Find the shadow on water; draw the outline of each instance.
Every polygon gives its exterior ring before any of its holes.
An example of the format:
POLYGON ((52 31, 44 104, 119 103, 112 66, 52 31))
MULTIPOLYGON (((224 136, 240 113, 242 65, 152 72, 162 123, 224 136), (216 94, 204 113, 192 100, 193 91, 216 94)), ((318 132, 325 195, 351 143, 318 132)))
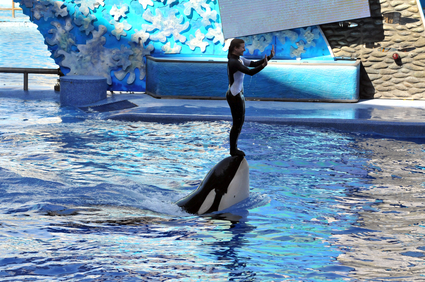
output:
POLYGON ((256 281, 256 273, 247 267, 249 264, 249 258, 240 254, 240 250, 243 246, 248 244, 247 236, 253 235, 253 232, 256 228, 256 227, 248 223, 249 210, 240 210, 236 213, 227 213, 217 214, 211 217, 214 220, 222 221, 230 224, 227 229, 221 231, 227 233, 226 239, 221 240, 217 240, 209 245, 211 249, 210 251, 212 255, 216 256, 218 261, 226 261, 223 265, 225 267, 229 270, 229 281, 242 279, 244 281, 256 281))

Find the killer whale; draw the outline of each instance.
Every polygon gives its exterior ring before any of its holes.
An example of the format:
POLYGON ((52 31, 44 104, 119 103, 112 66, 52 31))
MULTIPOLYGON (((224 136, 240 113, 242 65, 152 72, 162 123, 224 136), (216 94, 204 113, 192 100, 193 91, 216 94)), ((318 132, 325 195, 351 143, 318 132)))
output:
POLYGON ((249 197, 249 168, 248 163, 243 156, 232 156, 224 159, 214 166, 209 172, 196 190, 184 198, 176 202, 176 204, 189 213, 201 215, 201 214, 210 213, 223 210, 249 197))

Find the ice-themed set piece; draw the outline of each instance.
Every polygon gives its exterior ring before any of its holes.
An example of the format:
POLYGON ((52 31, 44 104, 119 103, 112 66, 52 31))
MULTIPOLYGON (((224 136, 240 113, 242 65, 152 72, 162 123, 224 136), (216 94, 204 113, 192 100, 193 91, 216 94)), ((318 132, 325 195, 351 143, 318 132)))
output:
POLYGON ((114 5, 111 10, 110 13, 114 18, 115 21, 120 21, 118 20, 122 17, 125 18, 128 11, 128 5, 126 4, 122 5, 122 7, 118 8, 114 3, 114 5))
POLYGON ((59 50, 70 52, 72 47, 76 45, 75 41, 75 37, 70 31, 75 27, 71 23, 71 18, 67 18, 63 27, 60 22, 52 21, 51 25, 57 29, 51 29, 47 32, 53 36, 45 38, 46 43, 52 46, 57 45, 58 49, 57 48, 53 54, 54 58, 59 56, 58 51, 59 50))
POLYGON ((78 11, 77 10, 74 14, 74 21, 75 25, 79 26, 79 30, 82 31, 84 31, 86 35, 90 35, 89 34, 94 28, 93 21, 97 20, 96 16, 92 14, 85 16, 80 12, 78 11))
POLYGON ((176 15, 178 11, 173 9, 169 10, 169 14, 168 17, 162 15, 160 9, 156 9, 156 15, 153 15, 149 9, 143 14, 143 18, 152 24, 144 24, 143 27, 147 32, 159 31, 156 33, 150 35, 150 39, 154 41, 159 41, 163 43, 167 42, 167 37, 173 36, 175 41, 179 41, 183 43, 186 41, 186 37, 180 33, 184 32, 189 26, 189 22, 187 21, 183 23, 184 20, 182 15, 179 19, 176 15))
MULTIPOLYGON (((20 3, 24 13, 29 15, 43 35, 54 60, 61 67, 63 74, 94 75, 106 77, 109 85, 109 90, 124 91, 145 91, 146 55, 156 56, 203 55, 225 57, 230 43, 223 35, 218 3, 216 0, 74 0, 57 1, 22 0, 20 3)), ((272 44, 276 45, 276 59, 291 59, 330 56, 325 40, 317 26, 296 29, 244 37, 247 51, 246 56, 260 58, 271 49, 272 44)))

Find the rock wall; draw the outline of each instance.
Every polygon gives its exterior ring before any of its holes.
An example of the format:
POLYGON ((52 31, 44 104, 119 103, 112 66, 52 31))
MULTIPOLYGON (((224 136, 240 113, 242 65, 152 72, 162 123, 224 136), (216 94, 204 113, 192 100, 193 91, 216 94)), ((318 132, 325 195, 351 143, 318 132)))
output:
POLYGON ((343 25, 339 23, 326 24, 321 27, 336 57, 355 57, 360 59, 362 63, 360 98, 409 99, 416 99, 425 100, 425 39, 424 26, 421 15, 419 0, 370 0, 371 17, 350 21, 343 25), (399 59, 392 58, 395 53, 399 54, 399 59))

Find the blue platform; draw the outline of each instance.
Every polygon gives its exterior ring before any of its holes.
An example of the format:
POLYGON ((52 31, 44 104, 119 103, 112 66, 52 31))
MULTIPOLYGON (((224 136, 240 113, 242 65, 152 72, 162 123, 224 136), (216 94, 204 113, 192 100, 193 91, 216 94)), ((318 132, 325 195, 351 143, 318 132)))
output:
POLYGON ((97 76, 85 76, 72 75, 68 76, 64 76, 60 78, 61 89, 60 90, 60 102, 62 106, 75 106, 88 104, 93 103, 106 99, 107 95, 107 82, 106 78, 97 76))
MULTIPOLYGON (((244 87, 244 92, 246 99, 261 100, 305 101, 338 102, 358 102, 359 96, 360 61, 306 60, 272 60, 264 70, 253 76, 245 76, 244 87)), ((224 98, 228 87, 227 66, 227 57, 215 57, 171 56, 157 57, 147 56, 147 79, 146 92, 155 97, 204 98, 224 98)))

